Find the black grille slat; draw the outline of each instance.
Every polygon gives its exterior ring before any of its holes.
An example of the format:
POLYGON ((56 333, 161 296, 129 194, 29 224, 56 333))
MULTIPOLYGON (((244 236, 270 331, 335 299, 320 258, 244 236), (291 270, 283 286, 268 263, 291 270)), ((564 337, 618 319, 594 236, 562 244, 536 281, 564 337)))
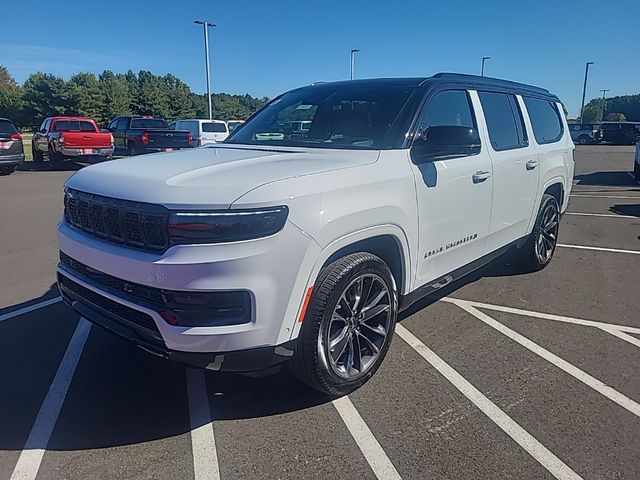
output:
POLYGON ((153 318, 147 314, 131 308, 110 299, 85 287, 60 274, 59 279, 63 286, 82 298, 82 300, 108 311, 117 316, 143 327, 157 332, 158 330, 153 318))
POLYGON ((70 189, 66 189, 64 205, 64 218, 71 226, 82 230, 87 234, 115 243, 155 252, 163 252, 169 245, 167 222, 169 211, 161 206, 117 199, 91 194, 70 189))

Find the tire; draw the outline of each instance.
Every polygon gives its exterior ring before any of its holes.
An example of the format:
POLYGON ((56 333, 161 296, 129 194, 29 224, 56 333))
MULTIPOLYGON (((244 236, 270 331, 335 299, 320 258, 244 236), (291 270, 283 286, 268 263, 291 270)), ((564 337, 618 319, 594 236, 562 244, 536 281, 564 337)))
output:
POLYGON ((55 152, 51 150, 49 152, 49 164, 50 170, 58 170, 62 169, 64 160, 64 156, 59 152, 55 152))
POLYGON ((549 194, 544 194, 541 203, 533 229, 525 243, 519 250, 519 259, 521 264, 525 271, 532 272, 538 271, 547 267, 551 261, 556 248, 560 221, 559 207, 556 198, 549 194))
POLYGON ((590 143, 591 143, 591 138, 585 135, 581 135, 578 139, 578 143, 581 145, 586 145, 590 143))
POLYGON ((135 156, 138 154, 135 148, 135 146, 130 144, 128 147, 127 151, 127 155, 130 156, 135 156))
POLYGON ((7 176, 15 172, 16 171, 16 167, 14 166, 10 166, 12 167, 5 167, 1 169, 0 170, 0 176, 7 176))
POLYGON ((33 142, 32 143, 32 151, 33 161, 38 163, 43 162, 43 158, 44 156, 42 151, 37 150, 33 142))
POLYGON ((305 316, 291 366, 294 374, 303 382, 323 393, 334 396, 345 395, 360 387, 373 376, 385 357, 393 336, 398 310, 398 295, 391 271, 384 261, 372 254, 362 252, 348 255, 337 260, 322 269, 317 279, 305 316), (360 289, 360 301, 355 297, 360 289), (335 345, 331 349, 332 339, 335 345))
POLYGON ((640 164, 636 162, 634 162, 634 177, 637 182, 640 182, 640 164))

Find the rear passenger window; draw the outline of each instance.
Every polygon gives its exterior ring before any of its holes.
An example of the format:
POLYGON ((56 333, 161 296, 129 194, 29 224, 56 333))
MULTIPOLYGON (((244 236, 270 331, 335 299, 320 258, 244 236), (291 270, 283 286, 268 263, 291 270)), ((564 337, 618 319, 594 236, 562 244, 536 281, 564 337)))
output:
POLYGON ((562 137, 563 129, 558 110, 556 104, 546 100, 539 99, 528 97, 523 97, 532 125, 534 135, 538 144, 546 144, 556 142, 562 137))
POLYGON ((514 96, 508 94, 489 92, 478 92, 487 124, 490 140, 494 150, 499 151, 525 147, 528 143, 521 113, 514 96))

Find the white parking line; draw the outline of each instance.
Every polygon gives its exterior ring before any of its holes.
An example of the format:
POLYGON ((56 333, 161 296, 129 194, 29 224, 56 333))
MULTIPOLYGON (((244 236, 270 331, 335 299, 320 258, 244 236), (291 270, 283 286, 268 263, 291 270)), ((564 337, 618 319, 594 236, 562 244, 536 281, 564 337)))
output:
POLYGON ((621 331, 619 329, 610 327, 599 327, 604 331, 618 338, 634 345, 640 348, 640 339, 639 339, 621 331))
POLYGON ((640 200, 640 196, 630 196, 608 195, 601 195, 581 194, 570 194, 570 197, 574 197, 593 198, 601 198, 622 199, 627 199, 640 200))
POLYGON ((558 243, 556 247, 579 249, 597 251, 609 252, 614 253, 618 253, 633 254, 640 255, 640 251, 634 250, 616 249, 612 248, 598 247, 579 245, 566 244, 562 244, 558 243))
POLYGON ((440 301, 457 304, 459 302, 463 302, 477 308, 498 311, 523 316, 533 317, 548 320, 593 327, 603 329, 613 329, 623 332, 640 334, 640 328, 622 325, 583 319, 539 312, 498 305, 459 299, 449 297, 445 297, 440 301))
POLYGON ((577 474, 490 400, 409 331, 401 325, 396 325, 396 333, 453 385, 491 420, 555 477, 564 480, 580 479, 581 477, 577 474))
POLYGON ((91 323, 81 318, 78 324, 43 402, 38 413, 26 442, 11 476, 11 480, 34 480, 38 472, 51 435, 60 413, 70 384, 72 380, 79 360, 91 328, 91 323))
POLYGON ((629 398, 561 358, 525 337, 507 327, 496 320, 475 308, 467 302, 459 300, 453 300, 455 304, 475 317, 544 359, 548 361, 583 383, 640 418, 640 404, 629 398))
POLYGON ((335 400, 332 402, 364 456, 374 473, 379 480, 400 480, 401 478, 394 466, 348 397, 344 396, 335 400))
POLYGON ((637 217, 630 215, 607 214, 586 213, 570 212, 565 212, 565 215, 584 216, 601 217, 620 218, 633 219, 637 218, 637 217))
POLYGON ((195 480, 220 480, 220 473, 215 441, 213 424, 205 380, 205 372, 199 369, 187 368, 186 373, 187 392, 190 418, 192 450, 195 480))
POLYGON ((8 313, 0 316, 0 322, 20 315, 28 313, 33 311, 56 303, 61 301, 63 299, 59 296, 51 299, 45 300, 29 306, 8 313))

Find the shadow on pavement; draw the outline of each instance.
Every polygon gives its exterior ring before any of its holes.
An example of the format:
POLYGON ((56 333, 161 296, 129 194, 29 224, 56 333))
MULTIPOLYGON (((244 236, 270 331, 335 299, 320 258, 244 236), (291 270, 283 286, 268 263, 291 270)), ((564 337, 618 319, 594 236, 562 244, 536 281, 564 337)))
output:
POLYGON ((617 214, 621 215, 634 216, 640 218, 640 203, 638 204, 617 204, 610 207, 610 211, 617 214))
MULTIPOLYGON (((605 186, 628 187, 637 187, 637 183, 631 178, 627 172, 623 171, 601 171, 587 174, 575 175, 574 178, 576 185, 585 186, 605 186)), ((628 191, 640 191, 640 188, 625 190, 628 191)))
POLYGON ((60 295, 59 294, 56 284, 52 284, 45 293, 38 297, 13 305, 0 307, 0 316, 37 304, 44 301, 52 299, 60 295))
POLYGON ((77 162, 67 161, 63 163, 62 168, 52 169, 51 164, 47 161, 43 162, 25 161, 18 168, 19 171, 43 172, 60 171, 75 171, 79 170, 85 166, 85 165, 77 162))

